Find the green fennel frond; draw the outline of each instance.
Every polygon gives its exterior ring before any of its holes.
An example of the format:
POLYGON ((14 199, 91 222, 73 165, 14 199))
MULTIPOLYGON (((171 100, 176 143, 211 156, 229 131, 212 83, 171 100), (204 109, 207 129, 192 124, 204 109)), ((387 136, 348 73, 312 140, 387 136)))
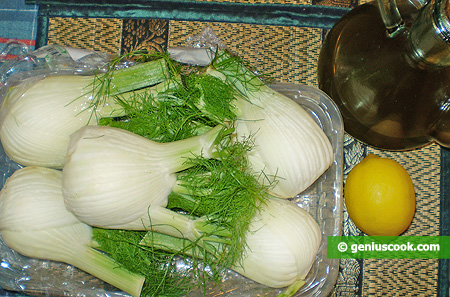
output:
POLYGON ((208 68, 220 72, 225 77, 225 81, 232 86, 235 86, 238 91, 245 97, 247 97, 247 92, 258 92, 259 88, 264 85, 270 84, 273 80, 272 76, 268 73, 262 73, 259 71, 252 65, 240 57, 232 55, 227 51, 219 51, 213 61, 206 70, 205 73, 208 73, 208 68))
POLYGON ((156 96, 149 93, 136 93, 133 98, 126 100, 122 100, 120 96, 117 96, 117 100, 122 107, 126 112, 127 116, 120 118, 105 118, 100 120, 100 125, 106 125, 124 129, 152 140, 159 142, 169 142, 183 139, 199 135, 204 133, 213 127, 214 123, 209 119, 198 109, 194 106, 190 105, 179 95, 184 88, 181 84, 179 86, 164 93, 160 93, 156 96))
POLYGON ((165 252, 161 249, 145 246, 139 244, 146 232, 118 230, 110 230, 94 228, 93 235, 99 249, 105 252, 128 270, 145 276, 145 280, 141 296, 166 296, 181 297, 186 295, 194 285, 186 272, 178 270, 176 265, 177 257, 183 254, 170 252, 165 252))
POLYGON ((227 267, 239 261, 245 248, 245 235, 249 227, 249 223, 261 206, 269 196, 268 191, 271 185, 261 185, 256 174, 251 171, 247 158, 247 154, 252 148, 252 142, 248 139, 244 141, 226 145, 220 153, 220 157, 216 159, 205 159, 200 156, 192 158, 187 161, 194 166, 178 174, 178 183, 169 197, 168 208, 182 209, 194 215, 207 217, 210 222, 228 229, 232 235, 226 250, 219 262, 227 267))

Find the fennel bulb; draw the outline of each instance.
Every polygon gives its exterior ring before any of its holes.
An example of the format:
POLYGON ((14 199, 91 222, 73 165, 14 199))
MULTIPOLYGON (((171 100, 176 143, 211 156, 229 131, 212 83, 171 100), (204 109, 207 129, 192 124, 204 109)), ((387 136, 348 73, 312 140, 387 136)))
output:
MULTIPOLYGON (((239 260, 229 268, 252 280, 267 286, 277 288, 289 287, 288 290, 297 290, 305 283, 305 279, 313 264, 320 246, 322 237, 319 226, 309 213, 292 202, 286 199, 273 198, 267 200, 256 215, 252 219, 245 237, 246 246, 239 260)), ((180 251, 196 258, 204 258, 207 253, 211 253, 216 260, 222 257, 221 253, 230 253, 229 247, 222 243, 209 243, 201 242, 194 246, 184 240, 149 231, 140 243, 144 245, 173 252, 180 251)))
POLYGON ((186 162, 188 158, 201 155, 206 158, 210 158, 216 155, 216 142, 223 130, 223 126, 218 126, 201 135, 177 141, 166 143, 158 143, 123 129, 104 126, 86 126, 72 134, 68 150, 67 161, 63 169, 63 195, 67 209, 83 222, 93 226, 112 229, 147 230, 151 228, 179 236, 195 239, 200 235, 197 229, 202 222, 193 222, 185 216, 165 208, 168 201, 168 197, 177 181, 176 172, 187 168, 186 162))
POLYGON ((70 135, 79 128, 88 125, 96 125, 100 118, 123 115, 122 107, 116 102, 114 95, 121 94, 126 97, 131 91, 155 84, 167 79, 169 75, 165 59, 160 59, 107 73, 101 76, 57 75, 42 77, 33 77, 23 81, 18 85, 10 88, 0 110, 0 138, 6 154, 14 161, 25 166, 40 166, 61 169, 64 163, 70 135))
POLYGON ((251 136, 255 146, 250 152, 248 157, 253 169, 257 172, 261 172, 260 179, 261 183, 273 185, 272 194, 281 198, 292 198, 307 188, 324 173, 333 162, 333 149, 329 140, 321 128, 303 108, 291 99, 269 87, 239 61, 225 52, 220 54, 217 59, 206 70, 205 74, 213 76, 227 83, 236 90, 232 104, 236 115, 235 122, 236 136, 238 140, 251 136))
POLYGON ((317 223, 310 214, 289 200, 281 199, 269 199, 252 221, 246 236, 247 247, 240 262, 231 269, 249 278, 265 285, 278 288, 290 286, 296 283, 302 283, 310 270, 313 264, 321 242, 321 231, 317 223))
POLYGON ((113 260, 104 254, 92 248, 92 228, 78 220, 73 214, 66 210, 63 199, 61 186, 62 182, 62 173, 58 170, 40 167, 26 167, 16 171, 6 182, 0 193, 0 232, 3 240, 10 248, 28 257, 44 259, 67 263, 87 272, 134 296, 139 297, 144 280, 142 276, 130 272, 122 268, 113 260))

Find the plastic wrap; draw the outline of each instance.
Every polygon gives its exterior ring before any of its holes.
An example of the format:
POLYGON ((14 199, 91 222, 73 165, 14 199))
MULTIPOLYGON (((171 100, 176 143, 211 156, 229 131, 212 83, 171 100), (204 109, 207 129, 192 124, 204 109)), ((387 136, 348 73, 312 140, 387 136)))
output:
MULTIPOLYGON (((342 187, 343 148, 343 123, 337 108, 327 95, 315 88, 297 84, 273 84, 273 88, 286 95, 305 108, 321 127, 329 138, 334 149, 334 161, 331 167, 308 189, 296 197, 295 201, 316 219, 323 233, 323 240, 312 268, 306 279, 306 283, 295 296, 327 296, 336 282, 339 260, 326 258, 326 239, 328 235, 341 235, 342 215, 341 195, 342 187)), ((5 289, 34 295, 57 296, 125 296, 125 294, 95 278, 69 265, 55 262, 28 258, 12 251, 0 240, 0 286, 5 289)), ((50 48, 44 48, 32 53, 24 52, 22 57, 3 63, 0 69, 1 76, 0 95, 4 95, 7 89, 11 84, 36 75, 58 71, 67 71, 77 73, 86 73, 102 67, 110 57, 105 54, 89 51, 77 51, 83 55, 74 57, 69 51, 54 46, 50 48)), ((226 296, 276 296, 281 293, 283 289, 272 289, 249 280, 229 270, 224 277, 221 289, 227 292, 226 296)), ((20 166, 9 159, 0 146, 0 172, 2 177, 0 187, 5 181, 20 166)), ((205 63, 204 54, 201 50, 193 50, 187 54, 194 64, 205 63), (195 56, 200 53, 200 62, 196 63, 195 56)), ((206 293, 210 297, 224 292, 216 288, 209 288, 206 293)), ((189 296, 202 296, 202 291, 193 291, 189 296)), ((175 49, 178 53, 183 54, 183 49, 175 49)), ((186 264, 182 262, 180 269, 186 264)))

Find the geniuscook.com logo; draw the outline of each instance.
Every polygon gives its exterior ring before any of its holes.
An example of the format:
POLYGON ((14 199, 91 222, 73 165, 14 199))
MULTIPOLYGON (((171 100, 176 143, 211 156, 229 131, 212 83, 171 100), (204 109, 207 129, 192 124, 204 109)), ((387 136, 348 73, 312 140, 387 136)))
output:
POLYGON ((450 258, 450 252, 445 252, 450 249, 450 237, 442 236, 397 236, 393 237, 373 236, 328 236, 327 253, 328 258, 386 258, 420 258, 424 259, 437 258, 450 258), (448 245, 448 249, 442 248, 448 245))

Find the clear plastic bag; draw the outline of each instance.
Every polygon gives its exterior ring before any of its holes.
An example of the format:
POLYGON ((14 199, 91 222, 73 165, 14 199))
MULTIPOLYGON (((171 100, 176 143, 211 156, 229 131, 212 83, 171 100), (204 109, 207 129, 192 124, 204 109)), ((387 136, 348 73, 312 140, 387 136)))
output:
MULTIPOLYGON (((343 126, 341 117, 336 107, 329 97, 319 90, 308 86, 292 84, 273 84, 273 88, 291 98, 303 107, 313 117, 329 138, 334 149, 334 161, 331 167, 308 189, 296 197, 295 201, 315 218, 323 232, 323 240, 312 268, 306 279, 306 283, 295 296, 327 296, 336 281, 339 263, 337 259, 326 259, 326 237, 341 235, 342 217, 341 193, 342 189, 343 148, 343 126)), ((34 295, 55 296, 125 296, 126 294, 95 278, 69 265, 50 261, 27 258, 10 249, 0 240, 0 288, 34 295)), ((52 46, 32 52, 24 50, 23 55, 1 66, 2 82, 0 89, 3 93, 13 84, 22 81, 26 78, 58 72, 86 73, 103 67, 111 57, 108 55, 90 51, 81 51, 84 55, 76 56, 58 46, 52 46)), ((221 289, 227 292, 227 296, 277 296, 284 290, 269 288, 249 280, 230 270, 224 277, 221 289)), ((10 175, 21 166, 10 160, 0 146, 0 172, 2 176, 1 187, 10 175)), ((184 57, 189 56, 194 64, 206 63, 202 52, 200 60, 196 59, 198 52, 206 49, 199 47, 188 53, 184 52, 184 57)), ((206 296, 213 296, 220 293, 217 288, 207 288, 206 296)), ((200 290, 191 292, 190 296, 203 296, 200 290)), ((178 53, 183 54, 183 49, 175 49, 178 53)))

